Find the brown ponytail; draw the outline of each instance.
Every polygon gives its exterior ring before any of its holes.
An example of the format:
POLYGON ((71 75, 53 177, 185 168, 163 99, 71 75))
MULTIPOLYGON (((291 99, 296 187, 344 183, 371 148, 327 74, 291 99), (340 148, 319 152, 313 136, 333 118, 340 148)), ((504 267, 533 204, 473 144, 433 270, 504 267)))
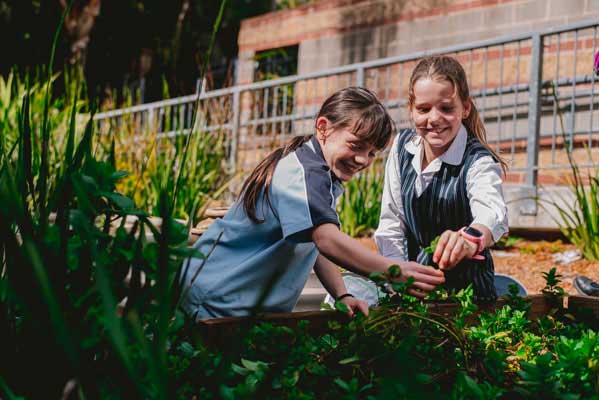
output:
POLYGON ((507 163, 500 155, 489 146, 486 136, 486 130, 474 103, 473 99, 469 96, 469 88, 465 72, 460 63, 454 58, 447 56, 431 56, 423 59, 419 62, 412 73, 410 80, 408 98, 408 104, 410 108, 414 106, 414 85, 420 78, 433 78, 446 80, 451 82, 461 100, 464 105, 470 103, 471 109, 468 117, 462 121, 469 135, 473 136, 490 152, 497 162, 501 164, 504 174, 507 172, 507 163))
POLYGON ((258 165, 252 172, 242 186, 242 200, 244 209, 251 220, 257 223, 265 222, 256 217, 256 206, 258 198, 261 192, 264 191, 264 198, 268 205, 272 208, 268 189, 270 186, 275 167, 281 159, 291 152, 294 151, 313 136, 311 135, 294 137, 288 144, 273 151, 262 161, 258 165))
MULTIPOLYGON (((348 87, 338 91, 325 100, 316 118, 325 117, 331 124, 326 128, 332 130, 351 127, 353 134, 365 142, 372 143, 379 150, 383 149, 389 141, 394 131, 394 125, 393 121, 374 93, 365 88, 357 87, 348 87)), ((256 215, 256 207, 259 196, 263 192, 265 201, 272 210, 269 194, 269 189, 276 166, 281 159, 298 148, 310 139, 313 135, 295 137, 288 144, 273 151, 254 169, 243 185, 241 193, 241 199, 245 212, 251 220, 257 223, 264 223, 256 215)))

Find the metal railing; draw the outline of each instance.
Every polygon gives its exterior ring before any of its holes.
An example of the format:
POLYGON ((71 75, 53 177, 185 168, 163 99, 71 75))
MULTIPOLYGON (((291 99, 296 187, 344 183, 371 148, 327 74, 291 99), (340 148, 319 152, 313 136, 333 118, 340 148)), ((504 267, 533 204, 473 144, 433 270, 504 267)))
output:
MULTIPOLYGON (((102 133, 118 130, 126 124, 133 124, 137 132, 154 131, 165 137, 190 132, 194 106, 199 110, 195 128, 210 132, 218 131, 226 135, 230 153, 230 168, 248 168, 254 165, 274 146, 284 143, 290 136, 313 133, 313 120, 323 100, 338 89, 349 85, 365 86, 374 90, 388 108, 399 128, 410 127, 406 103, 410 73, 418 60, 426 55, 445 54, 456 57, 466 69, 472 96, 487 129, 488 143, 502 153, 512 172, 524 175, 524 187, 534 195, 538 186, 539 170, 550 171, 568 167, 564 144, 575 150, 577 161, 591 165, 599 165, 595 156, 599 120, 593 61, 597 48, 598 21, 592 20, 534 32, 518 34, 437 49, 353 64, 324 71, 243 85, 202 93, 200 97, 193 95, 101 113, 95 116, 102 133)), ((524 213, 536 213, 536 204, 532 204, 524 213)))

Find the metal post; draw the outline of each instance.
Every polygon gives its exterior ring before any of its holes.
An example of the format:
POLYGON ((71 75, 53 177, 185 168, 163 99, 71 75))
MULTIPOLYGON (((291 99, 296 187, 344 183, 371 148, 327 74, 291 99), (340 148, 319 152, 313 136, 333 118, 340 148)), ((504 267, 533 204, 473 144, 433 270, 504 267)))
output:
POLYGON ((236 89, 233 93, 233 116, 231 132, 231 150, 229 162, 230 171, 233 174, 237 172, 238 151, 238 147, 240 131, 240 120, 241 110, 240 91, 236 89))
POLYGON ((365 79, 364 78, 364 69, 363 67, 359 67, 356 71, 356 86, 361 87, 363 87, 365 79))
POLYGON ((529 95, 528 131, 527 146, 527 163, 524 192, 527 199, 520 210, 522 215, 537 215, 537 204, 536 200, 537 194, 539 141, 540 135, 541 103, 542 78, 543 60, 543 36, 537 33, 533 35, 532 40, 531 68, 530 72, 529 95))

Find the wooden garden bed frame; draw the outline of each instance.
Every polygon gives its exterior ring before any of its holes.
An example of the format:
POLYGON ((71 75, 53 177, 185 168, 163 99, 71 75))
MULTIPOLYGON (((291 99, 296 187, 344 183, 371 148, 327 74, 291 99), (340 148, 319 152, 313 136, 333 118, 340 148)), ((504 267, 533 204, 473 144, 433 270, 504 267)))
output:
MULTIPOLYGON (((218 349, 227 349, 232 337, 237 337, 246 330, 259 323, 266 322, 281 326, 293 328, 301 321, 305 320, 309 322, 308 332, 315 335, 321 334, 328 331, 328 321, 336 321, 342 323, 347 322, 348 318, 345 314, 335 311, 309 311, 304 312, 268 314, 251 317, 231 317, 207 319, 198 322, 198 333, 201 341, 208 347, 218 349)), ((576 296, 570 296, 563 299, 563 305, 574 314, 585 309, 594 319, 599 320, 599 298, 576 296)), ((553 309, 560 305, 554 303, 546 296, 539 294, 524 297, 530 300, 531 308, 529 314, 529 319, 535 319, 547 314, 553 309)), ((455 303, 428 302, 430 312, 450 317, 456 313, 460 306, 455 303)), ((503 298, 494 303, 479 305, 479 311, 490 311, 503 307, 507 302, 503 298)))

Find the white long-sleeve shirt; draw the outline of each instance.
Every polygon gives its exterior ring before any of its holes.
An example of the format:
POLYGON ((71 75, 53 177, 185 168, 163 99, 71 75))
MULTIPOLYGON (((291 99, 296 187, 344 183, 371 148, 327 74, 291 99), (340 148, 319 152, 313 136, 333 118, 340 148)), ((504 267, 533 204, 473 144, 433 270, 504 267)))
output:
MULTIPOLYGON (((473 218, 472 224, 482 224, 490 230, 494 241, 498 240, 508 231, 507 210, 502 191, 501 166, 491 156, 483 156, 472 163, 466 177, 467 192, 470 207, 473 218)), ((407 248, 405 216, 401 196, 401 188, 398 152, 398 135, 394 141, 386 164, 385 179, 382 201, 382 207, 379 225, 374 235, 375 242, 381 254, 386 257, 399 261, 407 261, 407 248)), ((405 147, 408 152, 414 155, 411 166, 416 171, 415 190, 418 198, 430 183, 435 173, 439 171, 444 162, 453 165, 459 165, 462 160, 467 140, 467 131, 463 125, 456 137, 446 152, 434 160, 423 170, 421 169, 423 154, 422 138, 418 137, 414 140, 406 143, 405 147)))

